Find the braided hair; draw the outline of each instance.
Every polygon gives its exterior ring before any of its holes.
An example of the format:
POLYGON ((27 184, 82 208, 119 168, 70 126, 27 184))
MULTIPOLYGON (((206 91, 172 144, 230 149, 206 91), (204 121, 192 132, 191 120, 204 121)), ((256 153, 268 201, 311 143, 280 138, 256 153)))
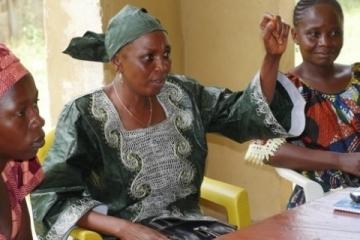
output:
POLYGON ((293 25, 296 27, 298 23, 302 20, 303 14, 306 10, 307 9, 315 5, 320 4, 328 4, 334 7, 334 8, 338 13, 343 21, 344 17, 341 5, 339 4, 337 0, 300 0, 296 5, 293 12, 293 25))

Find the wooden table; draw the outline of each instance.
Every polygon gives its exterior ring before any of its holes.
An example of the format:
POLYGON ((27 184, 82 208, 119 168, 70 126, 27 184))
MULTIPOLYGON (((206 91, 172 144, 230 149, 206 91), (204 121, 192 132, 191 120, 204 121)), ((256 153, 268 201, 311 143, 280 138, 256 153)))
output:
POLYGON ((218 238, 220 240, 306 240, 360 240, 360 214, 348 213, 333 210, 332 206, 339 200, 349 196, 350 189, 345 189, 340 191, 331 193, 324 197, 303 205, 294 209, 289 210, 254 224, 248 227, 218 238))

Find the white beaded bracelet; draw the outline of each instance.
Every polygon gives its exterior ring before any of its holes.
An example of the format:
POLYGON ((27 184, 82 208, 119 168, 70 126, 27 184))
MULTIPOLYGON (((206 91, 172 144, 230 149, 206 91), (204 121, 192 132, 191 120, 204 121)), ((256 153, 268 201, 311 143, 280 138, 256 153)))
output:
POLYGON ((260 140, 256 140, 252 142, 249 146, 247 151, 245 155, 245 160, 258 165, 262 165, 268 161, 270 157, 274 155, 274 154, 282 144, 286 142, 287 141, 283 138, 273 138, 275 139, 264 140, 266 141, 260 140))

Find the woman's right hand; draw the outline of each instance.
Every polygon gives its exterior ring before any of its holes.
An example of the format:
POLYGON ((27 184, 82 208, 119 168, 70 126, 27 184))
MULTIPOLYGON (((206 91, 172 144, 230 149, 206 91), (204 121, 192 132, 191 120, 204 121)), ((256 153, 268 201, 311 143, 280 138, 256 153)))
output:
POLYGON ((143 225, 136 223, 134 223, 128 220, 111 216, 101 214, 93 211, 90 211, 82 217, 78 222, 77 225, 83 228, 95 231, 103 234, 110 235, 122 240, 168 240, 168 238, 157 231, 143 225))
POLYGON ((128 221, 125 222, 127 223, 123 223, 121 228, 120 228, 115 236, 122 240, 168 240, 168 238, 159 232, 141 224, 135 223, 128 221))
POLYGON ((271 55, 282 55, 285 51, 287 46, 289 31, 290 33, 290 26, 282 21, 280 16, 275 16, 266 12, 260 24, 260 28, 262 32, 263 41, 267 53, 271 55))
POLYGON ((339 153, 338 161, 339 169, 340 170, 354 175, 360 177, 360 152, 356 152, 352 153, 339 153))

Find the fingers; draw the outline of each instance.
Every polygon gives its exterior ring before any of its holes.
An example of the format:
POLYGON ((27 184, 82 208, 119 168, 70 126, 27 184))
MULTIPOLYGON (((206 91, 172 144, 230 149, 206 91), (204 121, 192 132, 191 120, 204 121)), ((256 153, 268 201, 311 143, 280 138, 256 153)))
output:
POLYGON ((263 30, 264 30, 267 24, 272 21, 272 20, 274 16, 270 13, 265 13, 261 22, 260 23, 260 29, 263 30))
POLYGON ((290 31, 290 27, 289 25, 284 23, 282 29, 282 31, 280 35, 281 43, 282 44, 287 41, 290 31))
POLYGON ((281 22, 281 17, 277 15, 273 21, 275 21, 275 31, 272 32, 274 33, 272 33, 275 38, 279 41, 282 38, 280 38, 283 27, 282 20, 281 22))
POLYGON ((263 19, 260 25, 261 30, 262 30, 264 40, 265 39, 270 39, 273 35, 274 32, 277 27, 277 24, 275 20, 273 15, 267 14, 269 15, 264 15, 263 19))
POLYGON ((269 39, 272 37, 276 40, 278 44, 282 45, 287 40, 290 30, 290 26, 282 21, 281 17, 277 15, 278 16, 275 16, 269 13, 265 13, 262 20, 260 24, 260 27, 263 33, 263 38, 265 39, 269 39))
POLYGON ((339 153, 338 156, 339 156, 338 165, 337 169, 354 175, 360 177, 360 153, 356 152, 353 152, 349 153, 339 153))

